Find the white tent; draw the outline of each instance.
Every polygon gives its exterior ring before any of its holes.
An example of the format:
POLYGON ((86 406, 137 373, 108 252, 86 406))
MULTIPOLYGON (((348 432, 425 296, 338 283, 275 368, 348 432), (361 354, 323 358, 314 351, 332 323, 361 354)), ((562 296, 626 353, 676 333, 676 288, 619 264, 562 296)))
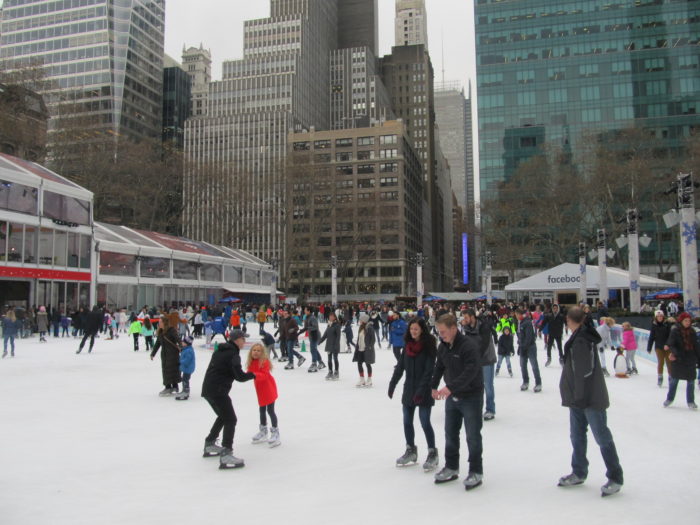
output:
MULTIPOLYGON (((576 290, 580 289, 580 270, 578 264, 565 263, 505 286, 505 291, 510 292, 526 291, 530 292, 541 291, 576 290)), ((629 272, 618 268, 607 267, 607 282, 609 290, 622 289, 629 289, 630 285, 629 272)), ((675 283, 644 275, 640 275, 640 288, 645 289, 662 289, 676 285, 675 283)), ((587 265, 586 270, 587 290, 599 290, 599 267, 587 265)))

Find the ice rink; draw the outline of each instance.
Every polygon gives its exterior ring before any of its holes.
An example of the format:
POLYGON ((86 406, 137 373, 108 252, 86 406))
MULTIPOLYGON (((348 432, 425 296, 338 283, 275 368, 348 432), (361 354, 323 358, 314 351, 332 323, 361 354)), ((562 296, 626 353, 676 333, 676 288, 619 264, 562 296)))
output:
MULTIPOLYGON (((520 368, 514 361, 514 379, 503 373, 496 380, 496 419, 484 424, 484 485, 467 494, 461 481, 467 475, 466 446, 463 440, 459 481, 437 486, 419 466, 399 469, 393 465, 404 449, 399 386, 393 400, 387 398, 387 388, 395 360, 385 344, 377 353, 373 389, 356 389, 358 374, 350 354, 340 354, 340 381, 324 381, 325 372, 307 373, 310 358, 301 369, 283 370, 283 363, 274 363, 280 396, 277 406, 282 445, 274 449, 249 442, 258 427, 258 409, 253 383, 234 383, 231 395, 238 417, 233 453, 247 461, 244 469, 219 471, 217 458, 202 459, 202 444, 215 416, 199 393, 211 352, 196 342, 197 365, 189 402, 157 397, 162 388, 160 355, 152 362, 143 350, 135 354, 131 340, 124 336, 117 340, 97 339, 94 353, 75 355, 78 343, 75 339, 17 340, 16 357, 0 360, 0 525, 261 523, 282 524, 468 524, 691 524, 700 521, 700 414, 686 408, 684 381, 671 408, 661 407, 667 390, 657 388, 655 364, 639 357, 639 377, 607 380, 612 404, 608 417, 626 476, 622 493, 602 500, 598 487, 606 480, 600 453, 589 433, 590 474, 584 486, 566 489, 556 487, 558 477, 571 471, 567 410, 561 407, 558 386, 561 367, 543 368, 544 352, 540 352, 544 391, 539 394, 520 392, 520 368)), ((444 457, 443 402, 437 402, 432 412, 442 466, 444 457)), ((416 440, 421 464, 428 450, 416 416, 416 440)))

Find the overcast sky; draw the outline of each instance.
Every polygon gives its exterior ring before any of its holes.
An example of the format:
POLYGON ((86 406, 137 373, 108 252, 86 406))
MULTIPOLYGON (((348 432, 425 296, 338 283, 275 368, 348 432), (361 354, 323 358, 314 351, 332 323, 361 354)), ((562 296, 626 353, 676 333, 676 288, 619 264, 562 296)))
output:
MULTIPOLYGON (((221 76, 221 61, 242 58, 243 36, 243 24, 245 20, 268 17, 270 12, 270 0, 166 0, 166 27, 165 44, 166 52, 180 62, 182 46, 199 46, 200 42, 211 51, 213 62, 213 77, 218 80, 221 76)), ((474 48, 473 0, 426 0, 429 28, 429 48, 437 82, 442 79, 444 49, 445 80, 459 80, 466 89, 469 79, 475 79, 474 48)), ((389 54, 394 43, 394 0, 379 0, 379 27, 380 55, 389 54)))

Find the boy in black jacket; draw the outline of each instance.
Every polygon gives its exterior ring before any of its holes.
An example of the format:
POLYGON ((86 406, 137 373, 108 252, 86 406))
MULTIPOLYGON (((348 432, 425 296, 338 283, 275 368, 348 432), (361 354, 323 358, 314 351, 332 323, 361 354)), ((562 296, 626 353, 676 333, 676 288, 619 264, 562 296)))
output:
POLYGON ((203 381, 202 396, 211 406, 217 417, 205 441, 203 457, 220 456, 220 469, 239 468, 245 465, 243 460, 234 456, 232 452, 232 446, 237 418, 229 394, 234 380, 243 382, 255 379, 255 374, 243 372, 241 365, 240 352, 244 345, 246 335, 240 330, 233 330, 227 343, 220 344, 213 354, 203 381), (222 446, 216 445, 216 441, 223 428, 222 446))

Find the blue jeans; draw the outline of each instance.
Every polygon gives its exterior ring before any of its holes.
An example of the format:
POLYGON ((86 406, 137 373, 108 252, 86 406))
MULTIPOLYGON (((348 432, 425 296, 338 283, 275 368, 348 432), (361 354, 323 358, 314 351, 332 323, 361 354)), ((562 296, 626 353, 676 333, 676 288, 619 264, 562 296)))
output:
MULTIPOLYGON (((428 448, 435 448, 435 434, 430 420, 431 410, 432 406, 418 406, 419 415, 419 419, 427 441, 428 448)), ((414 417, 416 406, 411 406, 403 405, 403 423, 405 436, 407 445, 415 447, 415 432, 413 424, 414 417)))
MULTIPOLYGON (((672 401, 675 399, 677 388, 680 380, 670 377, 669 380, 669 390, 667 396, 667 400, 672 401)), ((695 386, 694 381, 690 380, 691 381, 687 381, 686 396, 687 403, 694 403, 694 392, 695 386)))
POLYGON ((463 421, 465 427, 467 444, 469 453, 469 472, 483 474, 482 454, 483 450, 481 431, 483 421, 482 420, 483 394, 479 394, 455 400, 453 396, 447 398, 445 406, 445 430, 446 442, 445 449, 446 467, 455 470, 459 470, 459 462, 460 432, 463 421))
POLYGON ((505 359, 507 365, 507 369, 510 371, 512 370, 511 366, 510 355, 499 355, 496 367, 496 370, 500 370, 502 362, 505 359))
POLYGON ((286 341, 287 349, 287 357, 289 361, 293 363, 293 358, 296 357, 300 360, 302 358, 301 354, 297 352, 294 348, 296 341, 294 340, 288 340, 286 341))
POLYGON ((191 374, 182 372, 183 393, 184 392, 190 393, 190 382, 191 374))
POLYGON ((10 341, 11 349, 11 354, 14 355, 15 347, 15 336, 13 335, 3 335, 4 349, 4 353, 7 353, 8 340, 10 341))
POLYGON ((495 399, 494 378, 495 374, 494 365, 486 365, 482 367, 483 372, 485 403, 485 411, 495 414, 496 410, 495 405, 495 399))
POLYGON ((535 350, 525 352, 521 352, 520 363, 523 381, 525 384, 529 384, 529 378, 527 366, 529 360, 532 367, 536 385, 541 385, 541 379, 538 364, 536 352, 535 350))
POLYGON ((321 363, 323 362, 320 354, 318 350, 318 340, 309 338, 309 346, 313 364, 321 363))
POLYGON ((605 410, 583 409, 570 407, 570 436, 573 448, 572 463, 572 472, 584 480, 587 476, 589 463, 586 456, 587 448, 587 428, 590 427, 595 440, 599 446, 606 468, 606 478, 623 485, 623 473, 611 432, 607 425, 607 416, 605 410))

